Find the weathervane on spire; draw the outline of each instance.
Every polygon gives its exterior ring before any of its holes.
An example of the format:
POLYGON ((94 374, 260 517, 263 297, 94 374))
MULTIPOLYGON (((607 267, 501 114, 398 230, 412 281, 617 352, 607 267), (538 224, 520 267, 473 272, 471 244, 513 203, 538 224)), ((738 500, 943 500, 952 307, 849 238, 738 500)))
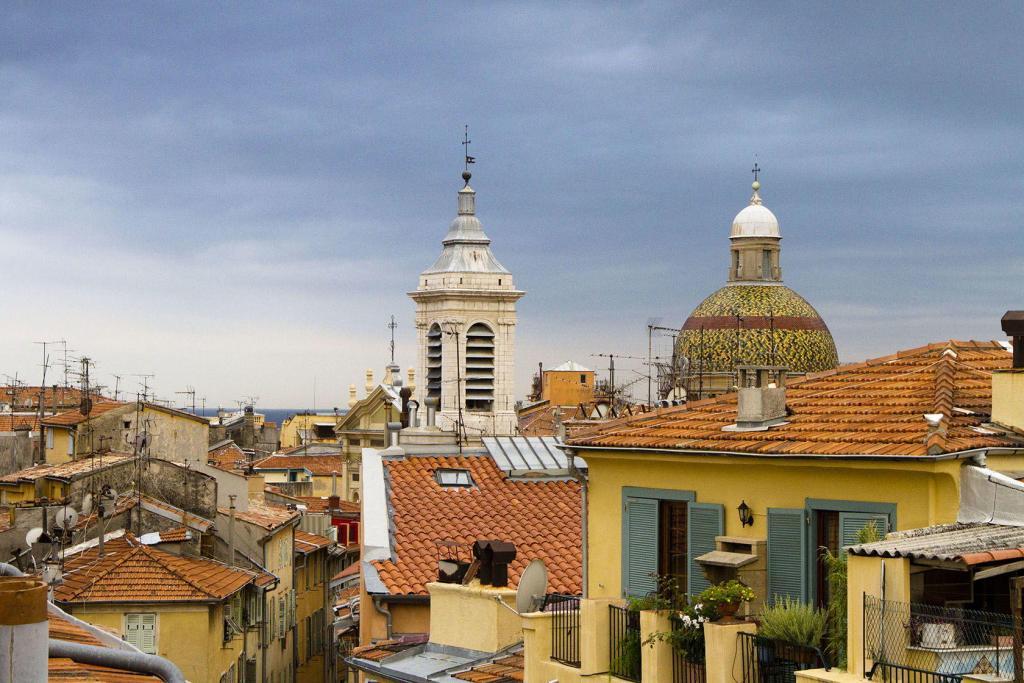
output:
POLYGON ((752 172, 754 176, 754 182, 758 182, 759 174, 761 170, 759 167, 755 156, 755 163, 752 169, 752 172))
POLYGON ((464 146, 464 171, 462 176, 467 186, 472 174, 468 170, 469 165, 475 163, 475 157, 469 155, 468 151, 471 141, 468 136, 468 123, 464 129, 464 139, 461 144, 464 146))

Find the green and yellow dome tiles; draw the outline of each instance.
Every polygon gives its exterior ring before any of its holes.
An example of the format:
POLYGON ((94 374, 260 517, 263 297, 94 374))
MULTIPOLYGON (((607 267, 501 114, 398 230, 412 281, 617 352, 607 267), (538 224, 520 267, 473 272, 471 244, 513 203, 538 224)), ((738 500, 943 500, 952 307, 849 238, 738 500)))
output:
POLYGON ((690 372, 696 372, 701 365, 704 372, 732 372, 737 364, 782 365, 797 373, 822 371, 836 367, 839 363, 836 348, 828 328, 815 309, 796 292, 780 284, 761 285, 734 284, 723 287, 704 300, 687 319, 678 340, 678 352, 689 359, 690 372))

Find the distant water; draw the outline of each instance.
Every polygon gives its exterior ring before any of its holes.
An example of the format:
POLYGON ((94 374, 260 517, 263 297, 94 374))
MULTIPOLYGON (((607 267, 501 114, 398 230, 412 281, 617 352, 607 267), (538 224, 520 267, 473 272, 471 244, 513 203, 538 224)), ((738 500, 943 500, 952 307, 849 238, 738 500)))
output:
MULTIPOLYGON (((265 420, 269 422, 273 422, 280 426, 287 417, 309 410, 305 408, 265 408, 257 406, 256 411, 257 412, 265 415, 265 420)), ((208 408, 204 411, 200 409, 196 411, 203 416, 216 416, 217 412, 217 408, 208 408)), ((322 410, 318 412, 329 412, 326 410, 322 410)))

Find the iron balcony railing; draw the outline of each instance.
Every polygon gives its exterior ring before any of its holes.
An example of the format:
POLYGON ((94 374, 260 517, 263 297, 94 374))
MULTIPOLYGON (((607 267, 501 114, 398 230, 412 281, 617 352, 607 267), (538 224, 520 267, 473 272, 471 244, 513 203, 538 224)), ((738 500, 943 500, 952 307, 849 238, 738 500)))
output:
POLYGON ((750 633, 739 633, 739 650, 740 648, 743 674, 743 683, 795 683, 795 672, 809 669, 830 668, 827 658, 819 648, 806 646, 768 638, 750 633))
POLYGON ((580 667, 580 598, 576 596, 549 594, 546 599, 545 610, 552 613, 551 645, 552 659, 567 665, 576 667, 580 667))
POLYGON ((610 658, 610 673, 617 677, 637 682, 641 681, 641 644, 640 613, 627 608, 610 605, 610 628, 609 632, 610 658))
POLYGON ((672 647, 672 671, 673 683, 706 683, 705 648, 702 623, 696 623, 684 624, 680 618, 672 617, 671 624, 673 632, 672 647))
POLYGON ((863 639, 864 667, 868 678, 903 683, 958 683, 966 674, 993 674, 999 677, 1014 678, 1013 639, 1014 620, 1011 615, 998 613, 883 600, 865 594, 863 639))

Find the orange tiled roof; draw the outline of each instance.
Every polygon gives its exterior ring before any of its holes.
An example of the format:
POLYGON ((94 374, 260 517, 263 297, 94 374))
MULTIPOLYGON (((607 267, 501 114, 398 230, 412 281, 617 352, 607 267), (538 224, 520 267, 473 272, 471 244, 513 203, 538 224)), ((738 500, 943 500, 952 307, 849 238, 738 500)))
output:
POLYGON ((85 421, 87 417, 93 418, 115 409, 129 405, 123 402, 117 402, 101 397, 93 397, 93 405, 88 416, 84 415, 77 409, 67 411, 44 417, 42 423, 48 426, 73 426, 85 421))
POLYGON ((521 649, 511 654, 488 663, 476 666, 466 671, 454 673, 452 677, 472 683, 507 683, 524 681, 524 657, 521 649))
POLYGON ((332 581, 348 577, 359 575, 361 566, 359 562, 352 562, 354 563, 338 572, 337 574, 332 577, 332 581))
MULTIPOLYGON (((112 668, 80 663, 64 658, 50 658, 48 665, 48 681, 87 681, 91 683, 159 683, 160 679, 154 676, 112 668)), ((51 612, 48 616, 48 629, 50 639, 74 642, 94 646, 104 645, 97 637, 84 628, 68 620, 57 613, 51 612)))
POLYGON ((54 600, 64 603, 161 602, 203 602, 220 601, 232 595, 257 578, 257 573, 233 567, 211 559, 179 556, 142 544, 130 533, 105 543, 105 555, 101 557, 97 548, 93 547, 66 558, 63 582, 54 589, 54 600))
POLYGON ((333 542, 328 538, 296 529, 294 532, 294 541, 295 551, 303 554, 307 554, 316 550, 330 546, 333 542))
MULTIPOLYGON (((256 525, 268 530, 273 530, 297 518, 300 513, 279 506, 275 506, 249 501, 248 510, 244 511, 235 510, 235 519, 256 525)), ((219 514, 230 515, 230 510, 226 508, 218 508, 219 514)))
MULTIPOLYGON (((110 516, 116 516, 134 508, 138 502, 138 497, 134 495, 119 495, 115 502, 114 509, 110 516)), ((98 518, 98 512, 94 511, 86 515, 81 515, 74 527, 74 531, 84 529, 96 523, 98 518)))
POLYGON ((256 471, 267 469, 306 469, 316 476, 330 476, 334 471, 340 475, 343 471, 344 457, 337 455, 273 455, 255 463, 256 471))
POLYGON ((991 411, 991 375, 994 370, 1010 368, 1011 354, 998 342, 948 341, 905 351, 791 381, 787 389, 787 405, 792 413, 786 423, 764 431, 722 432, 722 428, 736 422, 736 393, 603 424, 571 439, 569 444, 584 447, 626 447, 731 452, 784 456, 788 454, 917 456, 961 451, 976 448, 1024 445, 1024 438, 984 428, 991 411), (941 412, 946 433, 929 436, 929 427, 922 415, 941 412))
POLYGON ((52 478, 68 480, 130 460, 133 456, 129 454, 111 452, 104 454, 70 461, 55 465, 40 464, 15 472, 0 477, 0 483, 33 482, 41 478, 52 478))
POLYGON ((0 432, 10 432, 20 430, 26 430, 37 431, 39 423, 39 418, 38 414, 0 414, 0 432))
MULTIPOLYGON (((13 403, 16 410, 22 410, 28 408, 38 408, 39 402, 40 386, 23 386, 13 387, 8 385, 0 387, 0 403, 13 403)), ((80 402, 81 392, 78 388, 58 386, 49 386, 44 389, 44 409, 53 409, 54 404, 59 408, 76 407, 80 402)))
POLYGON ((390 482, 390 503, 394 511, 394 551, 397 561, 373 561, 381 579, 391 594, 427 594, 425 585, 437 577, 437 541, 449 540, 468 545, 479 539, 498 539, 515 543, 518 556, 510 567, 510 585, 517 585, 520 574, 532 559, 543 559, 548 567, 551 591, 578 594, 581 590, 581 508, 579 484, 572 481, 518 481, 507 478, 488 456, 417 457, 384 462, 390 482), (475 486, 467 488, 443 488, 435 480, 435 471, 440 468, 469 469, 475 486))
POLYGON ((226 471, 239 473, 244 472, 248 463, 246 454, 235 442, 231 441, 208 451, 207 462, 211 465, 219 469, 226 471))
POLYGON ((179 543, 191 540, 191 531, 184 526, 158 532, 160 543, 179 543))
MULTIPOLYGON (((329 510, 329 497, 303 496, 291 496, 285 493, 276 487, 274 487, 274 493, 286 496, 293 499, 298 503, 305 505, 308 512, 323 513, 329 510)), ((351 513, 360 513, 360 504, 350 501, 340 500, 337 509, 342 512, 351 513)))

